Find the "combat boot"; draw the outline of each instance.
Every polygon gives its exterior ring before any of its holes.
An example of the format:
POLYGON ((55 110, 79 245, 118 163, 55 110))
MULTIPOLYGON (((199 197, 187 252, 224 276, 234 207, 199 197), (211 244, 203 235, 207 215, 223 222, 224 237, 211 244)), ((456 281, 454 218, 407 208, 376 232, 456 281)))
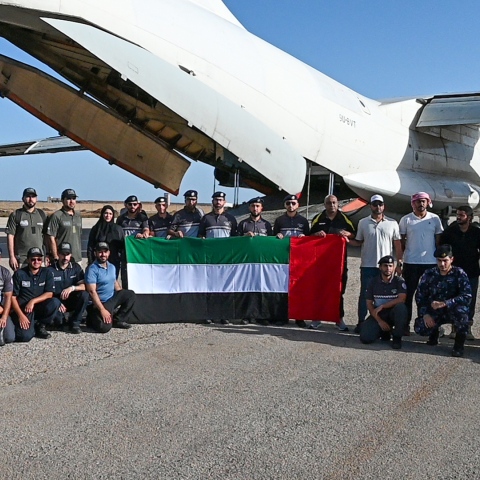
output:
POLYGON ((462 357, 464 353, 464 345, 466 337, 466 334, 457 332, 456 335, 454 344, 452 352, 452 356, 455 357, 462 357))
POLYGON ((430 335, 426 343, 427 345, 434 346, 438 345, 439 334, 439 330, 440 329, 436 328, 435 329, 430 335))

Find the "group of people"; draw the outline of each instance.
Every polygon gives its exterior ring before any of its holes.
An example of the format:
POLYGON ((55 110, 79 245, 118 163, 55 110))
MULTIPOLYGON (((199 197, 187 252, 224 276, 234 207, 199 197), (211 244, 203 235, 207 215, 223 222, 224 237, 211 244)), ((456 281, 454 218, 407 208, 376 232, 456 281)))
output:
MULTIPOLYGON (((157 237, 171 239, 187 237, 222 238, 233 236, 263 236, 290 237, 339 235, 352 245, 361 247, 361 271, 356 332, 363 343, 370 343, 379 338, 392 341, 392 348, 402 348, 402 337, 409 334, 415 298, 418 311, 414 326, 416 333, 429 336, 428 345, 436 345, 444 323, 452 323, 453 355, 463 356, 465 338, 474 339, 471 332, 479 277, 480 229, 473 225, 473 210, 468 206, 457 208, 457 220, 444 231, 440 217, 426 210, 433 205, 428 194, 420 191, 411 197, 412 211, 398 222, 384 214, 385 204, 381 195, 373 195, 370 200, 371 215, 359 221, 358 229, 339 208, 338 198, 329 194, 324 201, 325 209, 310 222, 298 212, 300 205, 297 195, 288 195, 284 200, 285 213, 277 218, 273 225, 262 217, 264 201, 260 196, 249 200, 249 216, 237 224, 236 218, 226 211, 226 196, 223 191, 212 194, 212 211, 206 214, 197 206, 198 192, 190 189, 184 194, 185 206, 173 215, 167 212, 168 204, 166 197, 158 197, 155 201, 156 214, 148 219, 138 198, 132 194, 124 201, 125 210, 115 222, 115 210, 110 204, 103 207, 98 221, 90 231, 87 248, 88 267, 85 274, 80 265, 82 224, 81 215, 75 210, 77 195, 73 189, 62 191, 62 208, 47 218, 43 211, 36 208, 37 194, 34 188, 26 188, 22 194, 23 206, 10 215, 6 229, 12 279, 7 268, 0 268, 0 342, 28 341, 35 335, 41 338, 49 338, 46 325, 65 325, 65 314, 69 313, 68 327, 72 333, 81 333, 80 322, 87 310, 87 324, 101 333, 113 327, 129 328, 128 319, 135 301, 135 293, 127 289, 128 283, 124 239, 128 236, 139 238, 157 237)), ((344 255, 341 302, 337 327, 342 331, 349 330, 344 320, 343 298, 348 278, 347 255, 344 255)), ((308 327, 318 330, 320 322, 314 321, 308 327)), ((297 320, 297 326, 307 328, 305 320, 297 320)))

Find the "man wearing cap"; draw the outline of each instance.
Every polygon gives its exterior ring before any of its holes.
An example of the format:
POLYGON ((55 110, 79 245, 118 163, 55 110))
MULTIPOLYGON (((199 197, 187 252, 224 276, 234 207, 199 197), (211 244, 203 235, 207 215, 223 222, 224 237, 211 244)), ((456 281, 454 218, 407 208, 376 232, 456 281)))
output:
POLYGON ((148 217, 141 209, 141 205, 136 195, 131 195, 123 202, 127 211, 119 216, 116 223, 121 226, 124 231, 124 237, 133 236, 136 238, 147 238, 150 236, 150 232, 148 224, 148 217))
MULTIPOLYGON (((15 328, 10 316, 12 295, 13 290, 12 275, 8 269, 0 265, 0 346, 4 346, 7 343, 11 343, 15 341, 15 328)), ((2 254, 2 250, 0 247, 0 258, 2 254)))
POLYGON ((72 189, 67 189, 62 192, 61 198, 62 204, 62 208, 54 213, 49 219, 46 231, 50 255, 51 264, 58 259, 57 245, 63 243, 67 243, 71 244, 73 261, 78 262, 82 262, 82 250, 81 246, 82 226, 82 219, 80 214, 75 210, 77 197, 76 192, 72 189))
POLYGON ((159 238, 166 238, 173 219, 173 216, 167 212, 168 205, 165 197, 158 197, 155 201, 155 207, 158 213, 150 217, 148 221, 150 233, 151 236, 159 238))
POLYGON ((59 257, 49 268, 53 275, 55 288, 55 296, 61 303, 55 319, 54 323, 58 325, 62 325, 64 320, 64 314, 70 311, 69 324, 70 333, 79 334, 82 332, 80 326, 81 321, 89 300, 89 296, 85 289, 84 276, 83 270, 78 263, 72 262, 71 245, 65 242, 58 246, 57 251, 59 257))
POLYGON ((423 336, 429 336, 427 345, 434 346, 438 344, 439 332, 439 327, 444 324, 449 323, 455 327, 456 333, 452 356, 461 357, 464 353, 464 344, 469 325, 469 308, 472 297, 470 283, 466 273, 460 268, 453 265, 453 253, 450 245, 446 244, 437 248, 434 253, 436 260, 436 266, 425 271, 419 282, 416 294, 416 300, 418 311, 418 317, 415 321, 415 332, 423 336))
MULTIPOLYGON (((479 259, 480 261, 480 229, 476 226, 472 225, 474 213, 472 207, 468 206, 461 206, 456 208, 456 222, 454 222, 447 227, 441 236, 440 243, 451 245, 453 254, 453 265, 462 268, 468 276, 472 291, 472 298, 469 309, 469 329, 466 337, 469 341, 475 339, 471 331, 471 327, 474 319, 480 272, 479 259)), ((455 338, 455 332, 453 328, 449 338, 455 338)))
POLYGON ((237 235, 237 222, 234 216, 225 211, 226 195, 224 192, 215 192, 212 196, 212 211, 202 217, 200 221, 198 232, 198 237, 205 238, 225 238, 237 235))
POLYGON ((135 302, 135 294, 132 290, 122 289, 116 278, 115 267, 108 260, 110 252, 109 245, 105 242, 99 242, 95 247, 95 255, 96 259, 92 264, 88 266, 85 277, 85 282, 87 291, 92 299, 93 305, 87 309, 87 325, 101 333, 107 333, 112 327, 117 328, 128 329, 132 327, 128 321, 135 302))
POLYGON ((46 219, 46 216, 42 209, 36 209, 37 195, 35 188, 25 188, 22 195, 23 206, 10 214, 5 231, 7 235, 7 238, 10 268, 15 272, 21 265, 25 266, 28 250, 33 247, 42 247, 43 243, 43 226, 46 219))
POLYGON ((395 265, 394 258, 390 255, 386 255, 378 261, 380 273, 371 280, 366 290, 366 303, 370 316, 360 325, 360 338, 361 342, 366 344, 373 343, 376 339, 380 337, 384 340, 389 340, 392 335, 392 348, 399 349, 402 347, 402 338, 407 318, 407 309, 405 305, 406 293, 406 285, 403 278, 395 275, 395 265))
POLYGON ((398 262, 407 286, 407 295, 406 304, 408 311, 408 320, 405 334, 410 335, 409 327, 412 315, 412 304, 416 289, 420 278, 426 270, 436 266, 434 252, 440 241, 440 236, 443 230, 440 218, 435 214, 427 211, 427 207, 432 207, 432 202, 427 192, 419 192, 411 196, 411 201, 413 212, 402 217, 399 223, 399 229, 404 252, 403 257, 403 266, 401 261, 398 262))
POLYGON ((285 237, 302 237, 308 235, 310 231, 308 220, 298 213, 299 203, 299 198, 295 195, 287 195, 283 201, 286 211, 284 214, 276 218, 273 229, 273 233, 277 238, 281 239, 285 237))
POLYGON ((263 219, 261 214, 263 210, 263 206, 264 202, 262 197, 255 197, 248 202, 249 206, 250 216, 239 223, 238 228, 238 234, 241 236, 272 236, 273 232, 271 224, 266 220, 263 219))
POLYGON ((366 290, 371 280, 379 276, 378 260, 387 255, 391 256, 395 253, 396 258, 401 262, 403 254, 398 223, 393 219, 385 216, 384 211, 385 209, 383 197, 377 194, 372 196, 370 200, 371 215, 360 220, 358 224, 356 238, 349 241, 352 246, 361 246, 360 285, 360 292, 358 302, 358 322, 354 332, 359 334, 360 328, 360 324, 364 321, 367 314, 366 290))
MULTIPOLYGON (((348 241, 355 237, 355 228, 349 218, 339 210, 339 205, 337 197, 333 195, 327 195, 324 200, 325 210, 312 219, 311 235, 318 236, 322 238, 329 234, 334 234, 344 238, 348 241)), ((340 306, 340 319, 337 328, 341 331, 348 331, 348 328, 344 321, 344 295, 348 278, 347 256, 346 251, 346 245, 345 243, 344 262, 344 266, 342 278, 342 286, 340 306)), ((320 322, 314 320, 310 327, 314 329, 318 328, 320 322)))
POLYGON ((31 247, 27 253, 27 266, 16 271, 13 276, 13 290, 11 315, 15 328, 15 341, 20 342, 28 342, 35 336, 47 340, 50 336, 45 327, 52 324, 61 304, 59 300, 54 297, 54 281, 52 272, 46 267, 42 267, 43 257, 43 251, 38 247, 31 247))
POLYGON ((174 215, 171 226, 168 233, 171 237, 178 238, 189 237, 196 238, 198 235, 198 229, 201 218, 205 215, 202 209, 197 207, 198 192, 195 190, 187 190, 184 195, 185 201, 185 206, 174 215))

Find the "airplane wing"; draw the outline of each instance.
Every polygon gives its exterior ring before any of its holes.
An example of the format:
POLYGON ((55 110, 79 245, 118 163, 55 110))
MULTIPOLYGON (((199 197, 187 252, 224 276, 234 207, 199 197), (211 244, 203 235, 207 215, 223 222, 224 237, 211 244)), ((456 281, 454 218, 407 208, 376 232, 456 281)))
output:
POLYGON ((200 6, 205 9, 210 11, 216 15, 242 28, 245 28, 241 24, 228 9, 221 0, 190 0, 191 2, 200 6))
POLYGON ((0 157, 5 156, 10 156, 30 154, 57 153, 62 152, 67 152, 85 150, 85 148, 67 137, 63 136, 57 136, 39 140, 15 143, 4 145, 0 145, 0 157))

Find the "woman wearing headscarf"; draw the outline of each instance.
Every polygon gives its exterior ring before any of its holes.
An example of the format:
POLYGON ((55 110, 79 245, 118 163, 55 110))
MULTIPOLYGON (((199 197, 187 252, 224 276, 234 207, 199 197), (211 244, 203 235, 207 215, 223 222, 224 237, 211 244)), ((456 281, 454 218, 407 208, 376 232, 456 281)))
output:
POLYGON ((109 244, 110 250, 109 262, 115 266, 117 277, 120 270, 120 264, 125 255, 124 236, 123 229, 115 223, 114 215, 114 208, 110 205, 105 205, 102 209, 98 222, 91 229, 88 241, 87 250, 87 254, 89 265, 95 260, 94 247, 99 242, 106 242, 109 244))

